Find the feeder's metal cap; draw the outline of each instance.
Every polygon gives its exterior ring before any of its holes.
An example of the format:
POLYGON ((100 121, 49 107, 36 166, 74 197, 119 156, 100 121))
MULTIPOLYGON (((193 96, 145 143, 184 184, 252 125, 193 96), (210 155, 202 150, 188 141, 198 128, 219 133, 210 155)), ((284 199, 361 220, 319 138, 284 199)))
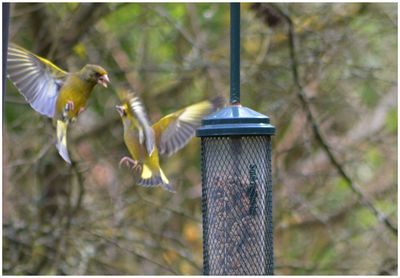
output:
POLYGON ((202 119, 202 126, 196 130, 196 136, 199 137, 224 136, 238 136, 245 135, 250 136, 275 135, 275 128, 272 124, 271 126, 269 117, 259 113, 249 108, 238 105, 231 105, 215 112, 202 119))

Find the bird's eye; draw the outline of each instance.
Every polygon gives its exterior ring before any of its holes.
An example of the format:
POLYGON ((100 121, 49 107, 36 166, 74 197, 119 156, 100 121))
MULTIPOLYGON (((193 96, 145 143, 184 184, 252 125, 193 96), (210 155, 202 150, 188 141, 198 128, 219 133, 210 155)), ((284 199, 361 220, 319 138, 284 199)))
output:
POLYGON ((102 75, 98 72, 95 72, 95 77, 97 77, 97 78, 101 76, 102 75))

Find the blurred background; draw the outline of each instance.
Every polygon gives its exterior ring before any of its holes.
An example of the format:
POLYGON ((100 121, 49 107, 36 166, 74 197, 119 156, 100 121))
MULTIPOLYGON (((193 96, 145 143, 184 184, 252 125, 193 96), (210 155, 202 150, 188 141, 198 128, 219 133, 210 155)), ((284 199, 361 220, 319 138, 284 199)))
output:
MULTIPOLYGON (((129 169, 117 167, 121 157, 128 154, 122 138, 122 124, 114 107, 118 102, 116 88, 126 87, 137 91, 143 100, 152 121, 189 104, 220 94, 229 97, 229 4, 114 4, 70 3, 17 4, 12 3, 9 40, 51 60, 65 70, 76 71, 87 63, 99 64, 108 70, 112 84, 110 89, 96 87, 86 110, 69 131, 69 149, 76 166, 70 168, 58 155, 53 143, 55 133, 50 121, 30 108, 8 80, 5 98, 3 134, 3 274, 202 274, 201 192, 199 139, 195 138, 181 152, 162 160, 162 167, 178 193, 172 194, 159 188, 151 189, 135 186, 129 169)), ((275 274, 397 274, 397 4, 289 4, 258 4, 244 3, 241 8, 242 46, 241 74, 242 104, 269 116, 278 130, 273 140, 274 228, 275 274)))

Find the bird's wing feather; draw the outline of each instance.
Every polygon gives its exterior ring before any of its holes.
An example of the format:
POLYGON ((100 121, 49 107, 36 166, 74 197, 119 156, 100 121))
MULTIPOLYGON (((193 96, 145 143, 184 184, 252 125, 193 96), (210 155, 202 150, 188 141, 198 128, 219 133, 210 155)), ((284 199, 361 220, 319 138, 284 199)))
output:
POLYGON ((153 152, 155 144, 154 143, 154 134, 149 121, 147 117, 147 115, 143 105, 140 100, 136 95, 133 95, 129 100, 129 106, 130 110, 134 117, 138 122, 143 133, 142 137, 144 137, 144 141, 146 149, 149 155, 153 152))
POLYGON ((188 142, 195 134, 196 129, 201 125, 202 118, 212 112, 218 107, 222 106, 224 99, 221 97, 217 97, 211 101, 204 101, 187 107, 164 117, 152 126, 155 133, 156 143, 160 154, 165 155, 171 155, 186 145, 188 142))
POLYGON ((9 78, 18 89, 20 93, 24 96, 27 102, 38 112, 48 117, 53 118, 55 111, 55 105, 59 91, 68 73, 58 67, 49 61, 30 52, 14 44, 10 44, 8 48, 7 65, 7 73, 9 78))

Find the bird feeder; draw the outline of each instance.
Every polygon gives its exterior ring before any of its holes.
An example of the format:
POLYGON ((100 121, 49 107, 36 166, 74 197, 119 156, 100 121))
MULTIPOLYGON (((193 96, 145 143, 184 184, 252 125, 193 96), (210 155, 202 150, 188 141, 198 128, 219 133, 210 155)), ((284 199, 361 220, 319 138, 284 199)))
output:
POLYGON ((271 125, 268 117, 246 107, 240 106, 240 3, 231 3, 231 94, 230 105, 208 116, 202 120, 202 125, 197 131, 197 136, 201 138, 202 176, 203 249, 204 269, 204 275, 260 275, 273 274, 273 239, 272 206, 271 141, 271 137, 275 132, 275 127, 271 125))

